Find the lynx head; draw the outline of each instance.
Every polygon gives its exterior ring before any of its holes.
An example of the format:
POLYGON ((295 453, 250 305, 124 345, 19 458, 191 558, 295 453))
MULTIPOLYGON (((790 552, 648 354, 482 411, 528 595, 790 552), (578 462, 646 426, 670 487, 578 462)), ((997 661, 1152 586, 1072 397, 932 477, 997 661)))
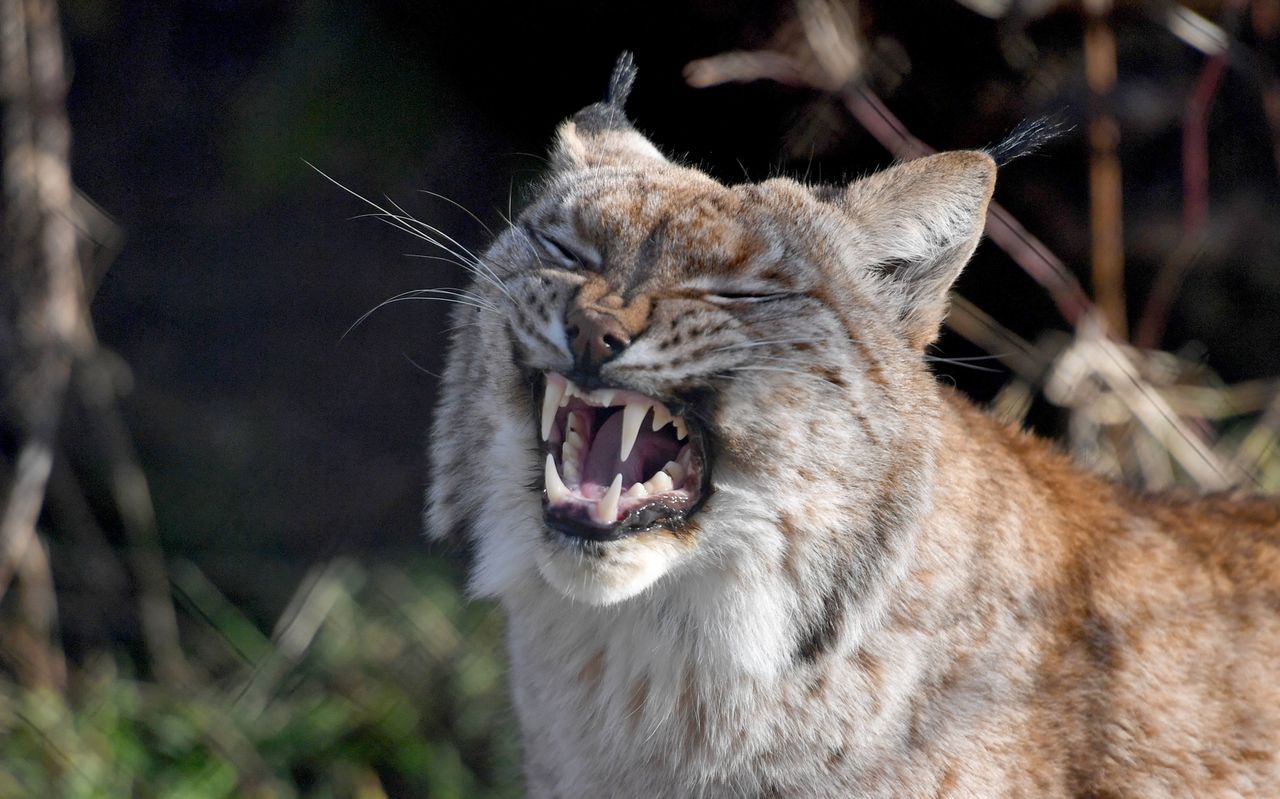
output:
POLYGON ((625 55, 614 74, 608 98, 562 123, 552 149, 552 170, 540 194, 486 252, 473 289, 484 308, 459 308, 432 442, 433 472, 427 528, 436 536, 459 535, 475 549, 474 591, 491 594, 548 584, 572 599, 604 605, 680 584, 787 571, 800 580, 830 580, 835 572, 872 583, 898 561, 929 498, 939 399, 921 353, 935 338, 946 310, 948 289, 979 242, 996 164, 983 152, 952 152, 912 161, 843 186, 817 188, 786 179, 730 186, 666 158, 628 122, 621 108, 635 72, 625 55))

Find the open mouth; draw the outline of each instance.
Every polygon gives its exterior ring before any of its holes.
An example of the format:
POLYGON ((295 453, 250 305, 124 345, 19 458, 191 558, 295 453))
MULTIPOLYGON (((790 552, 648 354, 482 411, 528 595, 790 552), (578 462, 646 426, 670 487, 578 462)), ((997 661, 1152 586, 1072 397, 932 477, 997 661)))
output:
POLYGON ((605 388, 587 391, 558 373, 547 372, 542 402, 541 435, 546 449, 544 510, 548 525, 568 535, 595 540, 610 540, 659 527, 677 529, 702 501, 707 468, 701 434, 659 400, 627 390, 605 388))

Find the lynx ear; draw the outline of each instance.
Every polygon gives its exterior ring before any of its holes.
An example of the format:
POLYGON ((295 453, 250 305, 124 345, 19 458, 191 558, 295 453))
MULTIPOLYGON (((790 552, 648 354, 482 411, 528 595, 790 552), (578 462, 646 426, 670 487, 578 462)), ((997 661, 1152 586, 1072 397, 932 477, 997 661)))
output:
POLYGON ((633 128, 623 110, 637 72, 631 53, 623 51, 614 68, 605 99, 581 110, 559 126, 551 152, 553 168, 559 171, 569 171, 593 167, 622 165, 665 160, 655 146, 633 128))
POLYGON ((935 340, 947 310, 949 289, 974 251, 981 236, 996 177, 996 164, 988 154, 975 151, 946 152, 901 164, 850 184, 839 200, 862 236, 860 255, 870 261, 879 284, 897 308, 906 335, 912 345, 921 350, 935 340))

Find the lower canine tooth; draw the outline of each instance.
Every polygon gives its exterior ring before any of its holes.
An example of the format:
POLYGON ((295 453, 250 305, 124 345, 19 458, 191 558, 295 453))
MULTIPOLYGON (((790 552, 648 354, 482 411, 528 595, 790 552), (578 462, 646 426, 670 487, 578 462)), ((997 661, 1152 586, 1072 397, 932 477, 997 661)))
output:
POLYGON ((596 521, 603 524, 613 524, 616 520, 621 493, 622 475, 618 473, 607 492, 596 505, 593 510, 596 521))
POLYGON ((570 493, 560 478, 552 455, 548 453, 545 465, 544 478, 548 501, 552 503, 561 501, 569 497, 570 493))

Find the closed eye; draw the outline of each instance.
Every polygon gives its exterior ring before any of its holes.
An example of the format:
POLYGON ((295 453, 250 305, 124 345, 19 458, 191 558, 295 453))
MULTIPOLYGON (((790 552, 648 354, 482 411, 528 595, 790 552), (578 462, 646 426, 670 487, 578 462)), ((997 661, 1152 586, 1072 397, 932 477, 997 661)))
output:
POLYGON ((563 266, 569 268, 579 268, 587 265, 588 261, 572 248, 542 231, 530 228, 528 234, 546 254, 563 266))
POLYGON ((710 303, 720 305, 728 305, 761 303, 785 299, 794 295, 788 292, 719 292, 703 295, 703 299, 710 303))

